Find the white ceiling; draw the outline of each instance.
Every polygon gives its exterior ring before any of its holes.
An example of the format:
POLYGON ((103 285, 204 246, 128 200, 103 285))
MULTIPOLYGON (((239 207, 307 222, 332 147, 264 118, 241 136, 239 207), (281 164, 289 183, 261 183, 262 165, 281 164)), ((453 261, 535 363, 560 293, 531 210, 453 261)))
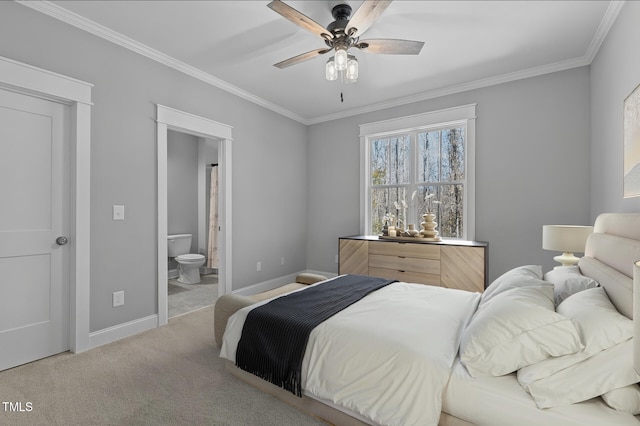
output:
MULTIPOLYGON (((22 3, 118 43, 306 124, 313 123, 511 80, 589 64, 620 9, 620 2, 596 1, 394 1, 380 18, 361 38, 393 38, 425 41, 419 56, 385 55, 354 51, 361 65, 358 83, 344 86, 344 103, 340 102, 341 83, 325 81, 323 67, 330 54, 284 69, 276 69, 273 64, 293 56, 325 46, 321 39, 288 21, 267 7, 268 1, 112 1, 63 1, 22 3)), ((333 5, 346 2, 356 10, 362 1, 284 1, 324 26, 333 20, 330 12, 333 5)))

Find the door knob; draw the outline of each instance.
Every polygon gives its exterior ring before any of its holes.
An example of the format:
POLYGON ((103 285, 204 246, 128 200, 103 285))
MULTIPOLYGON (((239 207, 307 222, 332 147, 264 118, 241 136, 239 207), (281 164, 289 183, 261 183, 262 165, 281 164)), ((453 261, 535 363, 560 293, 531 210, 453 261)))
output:
POLYGON ((68 242, 68 238, 64 236, 58 236, 60 237, 56 238, 56 243, 61 246, 66 245, 68 242))

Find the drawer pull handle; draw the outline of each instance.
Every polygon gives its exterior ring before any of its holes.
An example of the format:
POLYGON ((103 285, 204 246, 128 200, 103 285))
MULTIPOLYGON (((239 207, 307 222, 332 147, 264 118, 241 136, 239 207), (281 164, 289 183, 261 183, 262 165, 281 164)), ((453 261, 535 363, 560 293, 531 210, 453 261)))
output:
POLYGON ((398 256, 398 258, 402 259, 406 258, 406 256, 398 256))
POLYGON ((399 270, 398 272, 402 273, 406 272, 404 270, 399 270))

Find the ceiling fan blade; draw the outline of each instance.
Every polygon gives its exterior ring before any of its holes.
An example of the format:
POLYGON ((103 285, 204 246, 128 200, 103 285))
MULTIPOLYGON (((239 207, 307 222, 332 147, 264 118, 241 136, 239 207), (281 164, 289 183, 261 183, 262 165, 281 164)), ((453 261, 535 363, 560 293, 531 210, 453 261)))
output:
POLYGON ((327 40, 331 40, 333 36, 327 29, 315 21, 288 5, 279 0, 274 0, 267 5, 267 6, 285 18, 297 25, 313 33, 322 37, 327 40))
POLYGON ((365 0, 358 9, 348 23, 345 32, 352 37, 359 37, 376 21, 377 21, 393 0, 365 0))
POLYGON ((400 54, 415 55, 419 54, 425 42, 418 41, 395 39, 369 39, 358 42, 355 46, 356 47, 367 52, 385 54, 400 54))
POLYGON ((321 48, 298 55, 278 63, 274 64, 275 67, 282 69, 303 62, 321 55, 326 53, 333 49, 330 48, 321 48))

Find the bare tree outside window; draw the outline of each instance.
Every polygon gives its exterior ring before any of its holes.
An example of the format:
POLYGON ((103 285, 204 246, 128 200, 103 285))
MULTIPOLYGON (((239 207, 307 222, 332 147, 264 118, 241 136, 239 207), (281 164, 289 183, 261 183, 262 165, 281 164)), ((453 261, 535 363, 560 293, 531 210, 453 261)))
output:
POLYGON ((385 217, 393 216, 395 223, 390 224, 404 228, 412 222, 418 226, 422 219, 421 216, 428 211, 436 214, 440 236, 451 238, 462 238, 464 229, 465 149, 465 126, 440 128, 399 134, 382 138, 370 139, 370 150, 371 230, 375 235, 381 232, 385 217))

